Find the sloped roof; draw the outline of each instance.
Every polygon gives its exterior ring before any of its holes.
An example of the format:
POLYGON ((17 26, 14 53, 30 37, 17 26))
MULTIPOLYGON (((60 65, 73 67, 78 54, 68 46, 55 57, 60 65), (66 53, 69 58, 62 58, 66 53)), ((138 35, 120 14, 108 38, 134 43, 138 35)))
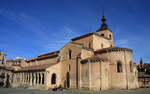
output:
POLYGON ((35 66, 26 67, 22 67, 22 68, 17 70, 16 72, 21 71, 28 71, 41 70, 45 70, 45 69, 54 65, 58 63, 52 63, 50 64, 41 65, 35 66))
POLYGON ((104 38, 109 40, 109 38, 105 37, 94 32, 90 33, 89 33, 75 38, 71 39, 73 41, 84 38, 89 36, 94 35, 104 38))
POLYGON ((105 60, 107 59, 103 59, 97 56, 93 56, 86 58, 81 61, 84 62, 82 61, 94 60, 105 60))
POLYGON ((37 60, 47 58, 51 57, 55 57, 59 55, 59 53, 52 53, 54 54, 50 54, 37 57, 26 60, 27 61, 37 60))
POLYGON ((13 67, 1 66, 0 65, 0 69, 12 70, 15 70, 13 67))
POLYGON ((24 59, 9 59, 11 60, 7 60, 6 62, 20 62, 24 59))
POLYGON ((125 48, 117 47, 113 46, 115 47, 109 47, 98 50, 94 51, 94 53, 106 52, 108 49, 108 51, 115 50, 121 50, 125 49, 132 52, 134 50, 128 49, 130 48, 125 48))
POLYGON ((45 56, 57 53, 59 53, 59 51, 54 51, 56 52, 52 52, 43 54, 36 55, 39 57, 45 56))
POLYGON ((150 77, 150 73, 142 72, 138 72, 138 77, 150 77))

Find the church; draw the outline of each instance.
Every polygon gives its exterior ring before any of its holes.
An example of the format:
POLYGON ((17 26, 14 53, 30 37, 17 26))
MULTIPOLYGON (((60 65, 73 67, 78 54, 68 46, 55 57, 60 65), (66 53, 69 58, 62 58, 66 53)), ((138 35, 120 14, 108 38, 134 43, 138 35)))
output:
POLYGON ((137 66, 133 64, 132 55, 132 49, 126 48, 115 47, 113 43, 113 33, 108 27, 108 26, 105 21, 106 21, 105 17, 103 12, 101 21, 102 21, 101 27, 95 32, 90 31, 90 32, 84 35, 71 39, 71 42, 69 42, 65 45, 59 50, 54 52, 37 55, 37 57, 29 59, 24 62, 21 63, 21 67, 14 72, 13 79, 12 87, 31 86, 37 88, 41 88, 45 89, 52 88, 57 85, 58 87, 60 84, 65 88, 87 89, 90 90, 97 90, 120 89, 134 89, 139 87, 138 80, 138 75, 137 66))

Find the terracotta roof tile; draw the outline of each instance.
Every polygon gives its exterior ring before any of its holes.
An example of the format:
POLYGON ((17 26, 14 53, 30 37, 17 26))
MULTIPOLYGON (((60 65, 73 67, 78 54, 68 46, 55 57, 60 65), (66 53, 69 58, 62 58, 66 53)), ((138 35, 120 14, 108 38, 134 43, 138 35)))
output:
POLYGON ((1 66, 0 65, 0 69, 12 70, 15 70, 13 67, 1 66))
POLYGON ((86 58, 81 61, 95 60, 104 60, 106 59, 102 59, 97 56, 93 56, 86 58))
POLYGON ((24 59, 9 59, 11 60, 7 60, 6 62, 20 62, 24 59))
POLYGON ((108 50, 109 51, 117 49, 123 50, 124 49, 128 50, 132 52, 132 50, 128 48, 114 47, 116 46, 112 47, 109 47, 98 50, 97 50, 93 53, 105 52, 108 50))
POLYGON ((32 58, 25 61, 29 61, 34 60, 42 59, 50 57, 54 57, 59 55, 59 53, 54 53, 52 54, 43 56, 32 58))
POLYGON ((45 56, 57 53, 59 53, 59 51, 55 51, 55 52, 48 53, 37 55, 39 57, 45 56))
POLYGON ((150 73, 142 72, 138 72, 138 77, 150 77, 150 73))
POLYGON ((26 67, 22 67, 22 68, 16 71, 16 72, 19 71, 26 71, 39 70, 45 70, 45 69, 54 65, 58 63, 51 63, 53 64, 48 64, 35 66, 26 67))
POLYGON ((93 32, 91 33, 89 33, 75 38, 71 39, 73 41, 87 37, 93 35, 97 35, 98 36, 109 40, 109 38, 103 36, 93 32))

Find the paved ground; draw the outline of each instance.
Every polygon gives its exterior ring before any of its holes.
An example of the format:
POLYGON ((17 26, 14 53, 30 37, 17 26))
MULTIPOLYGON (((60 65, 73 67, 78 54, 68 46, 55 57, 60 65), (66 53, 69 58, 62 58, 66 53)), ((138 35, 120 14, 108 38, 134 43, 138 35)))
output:
POLYGON ((0 94, 150 94, 150 88, 142 88, 131 90, 113 90, 99 91, 95 91, 83 90, 79 90, 73 89, 60 91, 44 90, 31 89, 19 88, 0 88, 0 94))

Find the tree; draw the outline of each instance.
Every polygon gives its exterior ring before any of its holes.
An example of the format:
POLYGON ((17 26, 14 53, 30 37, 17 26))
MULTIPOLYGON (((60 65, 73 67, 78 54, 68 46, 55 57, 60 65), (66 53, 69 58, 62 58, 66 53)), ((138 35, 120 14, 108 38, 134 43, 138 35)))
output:
POLYGON ((7 74, 6 86, 8 89, 9 85, 9 75, 7 74))
POLYGON ((68 71, 67 73, 67 86, 69 89, 70 85, 70 76, 68 71))

